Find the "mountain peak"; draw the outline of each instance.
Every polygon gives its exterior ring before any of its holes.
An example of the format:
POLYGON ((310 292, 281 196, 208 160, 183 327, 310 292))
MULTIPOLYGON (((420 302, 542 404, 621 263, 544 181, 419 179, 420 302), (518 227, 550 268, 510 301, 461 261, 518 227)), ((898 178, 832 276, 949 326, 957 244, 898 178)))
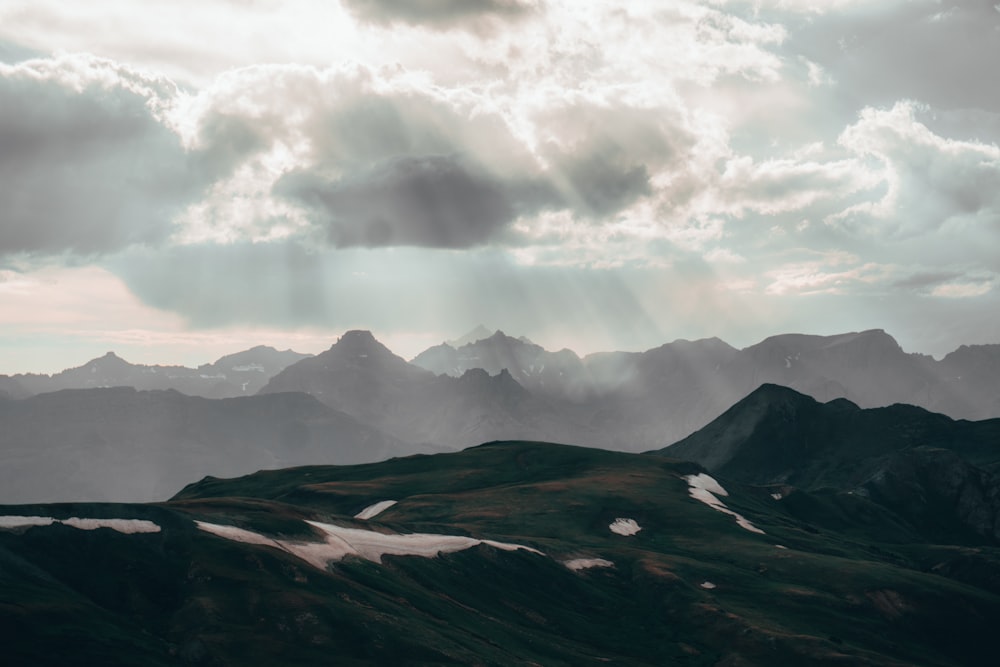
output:
POLYGON ((480 323, 473 329, 457 339, 445 341, 447 344, 456 349, 465 345, 479 341, 490 337, 494 333, 480 323))
POLYGON ((359 344, 364 344, 379 343, 370 330, 349 330, 340 337, 335 345, 344 344, 348 345, 359 344))
POLYGON ((131 366, 131 364, 120 357, 114 351, 109 351, 102 356, 91 360, 83 366, 92 368, 97 367, 113 367, 118 368, 127 366, 131 366))

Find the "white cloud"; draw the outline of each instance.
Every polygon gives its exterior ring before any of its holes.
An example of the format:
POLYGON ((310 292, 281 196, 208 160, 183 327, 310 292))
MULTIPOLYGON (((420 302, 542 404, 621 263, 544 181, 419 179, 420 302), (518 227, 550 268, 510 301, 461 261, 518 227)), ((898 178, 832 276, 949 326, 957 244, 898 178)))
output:
POLYGON ((915 117, 922 107, 913 102, 903 100, 889 109, 864 108, 858 121, 842 133, 839 142, 860 158, 873 157, 882 163, 882 179, 889 188, 881 200, 853 207, 832 219, 837 222, 852 225, 879 236, 893 235, 902 237, 927 234, 945 234, 950 223, 972 217, 971 225, 987 236, 995 236, 994 223, 1000 216, 1000 191, 990 185, 1000 182, 1000 147, 979 142, 952 140, 935 134, 915 117), (877 223, 868 222, 864 217, 874 218, 877 223))

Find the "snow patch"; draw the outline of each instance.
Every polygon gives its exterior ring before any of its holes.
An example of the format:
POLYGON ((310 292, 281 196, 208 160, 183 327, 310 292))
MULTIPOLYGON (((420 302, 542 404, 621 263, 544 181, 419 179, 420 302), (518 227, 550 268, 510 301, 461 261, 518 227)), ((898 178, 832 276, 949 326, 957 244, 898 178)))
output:
POLYGON ((579 571, 592 568, 603 568, 614 567, 614 563, 605 559, 597 558, 583 558, 579 559, 573 559, 562 562, 567 568, 573 571, 579 571))
POLYGON ((708 491, 716 496, 729 496, 728 492, 710 475, 704 473, 700 473, 696 475, 689 475, 683 478, 687 481, 690 488, 695 489, 702 489, 708 491))
POLYGON ((0 516, 0 528, 14 528, 40 526, 46 526, 54 524, 61 524, 82 530, 94 530, 100 528, 109 528, 124 534, 145 533, 154 533, 162 531, 160 526, 152 521, 129 519, 100 519, 72 517, 64 520, 55 519, 51 517, 29 516, 0 516))
POLYGON ((783 545, 777 544, 776 543, 775 548, 776 548, 784 550, 787 550, 787 547, 783 545))
POLYGON ((197 522, 198 528, 217 536, 239 542, 273 547, 291 554, 324 571, 330 561, 339 561, 348 555, 357 556, 380 564, 383 555, 410 555, 432 558, 441 553, 452 553, 485 544, 507 551, 524 550, 543 555, 540 551, 523 545, 459 536, 414 533, 410 534, 382 533, 363 529, 351 528, 307 520, 308 524, 322 531, 325 536, 325 542, 313 542, 273 539, 257 533, 236 527, 197 522))
POLYGON ((782 500, 783 496, 781 493, 771 493, 770 495, 774 500, 778 501, 782 500))
POLYGON ((152 521, 129 519, 98 519, 72 517, 60 522, 66 525, 83 530, 94 530, 100 528, 108 528, 124 534, 147 533, 156 533, 161 531, 160 526, 152 521))
POLYGON ((738 525, 748 531, 760 534, 765 534, 763 530, 758 528, 740 514, 729 509, 715 494, 728 496, 728 494, 715 479, 703 472, 696 475, 689 475, 682 478, 689 484, 689 495, 693 498, 716 510, 734 516, 738 525))
POLYGON ((265 372, 264 368, 261 364, 255 363, 252 363, 244 365, 238 365, 231 368, 235 372, 265 372))
POLYGON ((234 541, 250 544, 254 544, 270 546, 274 546, 281 548, 277 541, 254 532, 239 528, 234 526, 222 525, 199 521, 194 522, 200 530, 234 541))
POLYGON ((616 518, 613 523, 609 524, 609 528, 612 532, 620 535, 629 536, 635 535, 642 529, 634 519, 624 518, 616 518))
POLYGON ((16 528, 34 526, 46 526, 58 521, 50 517, 33 516, 0 516, 0 528, 16 528))
POLYGON ((710 590, 713 589, 717 588, 717 585, 709 581, 705 581, 700 584, 701 588, 710 590))
POLYGON ((370 505, 354 516, 355 519, 366 520, 371 519, 397 503, 395 500, 384 500, 370 505))

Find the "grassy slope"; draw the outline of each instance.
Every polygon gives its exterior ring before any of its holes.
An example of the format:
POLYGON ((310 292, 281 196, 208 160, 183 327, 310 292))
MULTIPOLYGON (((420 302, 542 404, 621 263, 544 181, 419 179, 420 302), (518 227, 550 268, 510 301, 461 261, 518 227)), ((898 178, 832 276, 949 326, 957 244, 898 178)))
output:
POLYGON ((695 465, 667 459, 537 443, 496 443, 453 454, 409 457, 378 464, 269 471, 233 480, 208 479, 185 489, 168 504, 108 507, 99 505, 2 508, 3 513, 150 518, 165 527, 158 535, 121 535, 108 530, 78 531, 61 525, 0 534, 0 633, 20 664, 95 664, 74 649, 82 640, 103 664, 335 664, 748 665, 968 665, 988 663, 992 656, 986 638, 1000 616, 996 551, 871 541, 872 530, 857 534, 815 525, 764 489, 726 483, 728 505, 768 532, 764 536, 743 530, 729 517, 690 498, 682 476, 699 470, 695 465), (192 518, 232 524, 278 537, 317 540, 302 518, 345 524, 363 507, 386 498, 400 501, 366 525, 384 530, 463 534, 531 545, 547 556, 482 547, 436 558, 386 557, 382 565, 350 558, 322 572, 279 550, 230 542, 196 530, 192 518), (572 572, 559 561, 584 557, 610 559, 615 567, 572 572), (614 534, 607 527, 617 517, 635 518, 643 530, 631 538, 614 534))

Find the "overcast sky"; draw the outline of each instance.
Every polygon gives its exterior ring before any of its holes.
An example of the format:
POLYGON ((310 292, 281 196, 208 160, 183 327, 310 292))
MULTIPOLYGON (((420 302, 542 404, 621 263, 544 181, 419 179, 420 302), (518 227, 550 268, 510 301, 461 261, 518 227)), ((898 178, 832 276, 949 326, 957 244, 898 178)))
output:
POLYGON ((366 327, 404 357, 483 323, 558 350, 644 349, 676 339, 717 336, 740 347, 786 331, 825 334, 883 327, 907 350, 941 355, 963 343, 1000 343, 1000 4, 992 0, 727 0, 627 2, 552 0, 0 0, 0 372, 61 370, 113 349, 130 361, 198 364, 258 343, 315 352, 326 348, 346 329, 366 327))

